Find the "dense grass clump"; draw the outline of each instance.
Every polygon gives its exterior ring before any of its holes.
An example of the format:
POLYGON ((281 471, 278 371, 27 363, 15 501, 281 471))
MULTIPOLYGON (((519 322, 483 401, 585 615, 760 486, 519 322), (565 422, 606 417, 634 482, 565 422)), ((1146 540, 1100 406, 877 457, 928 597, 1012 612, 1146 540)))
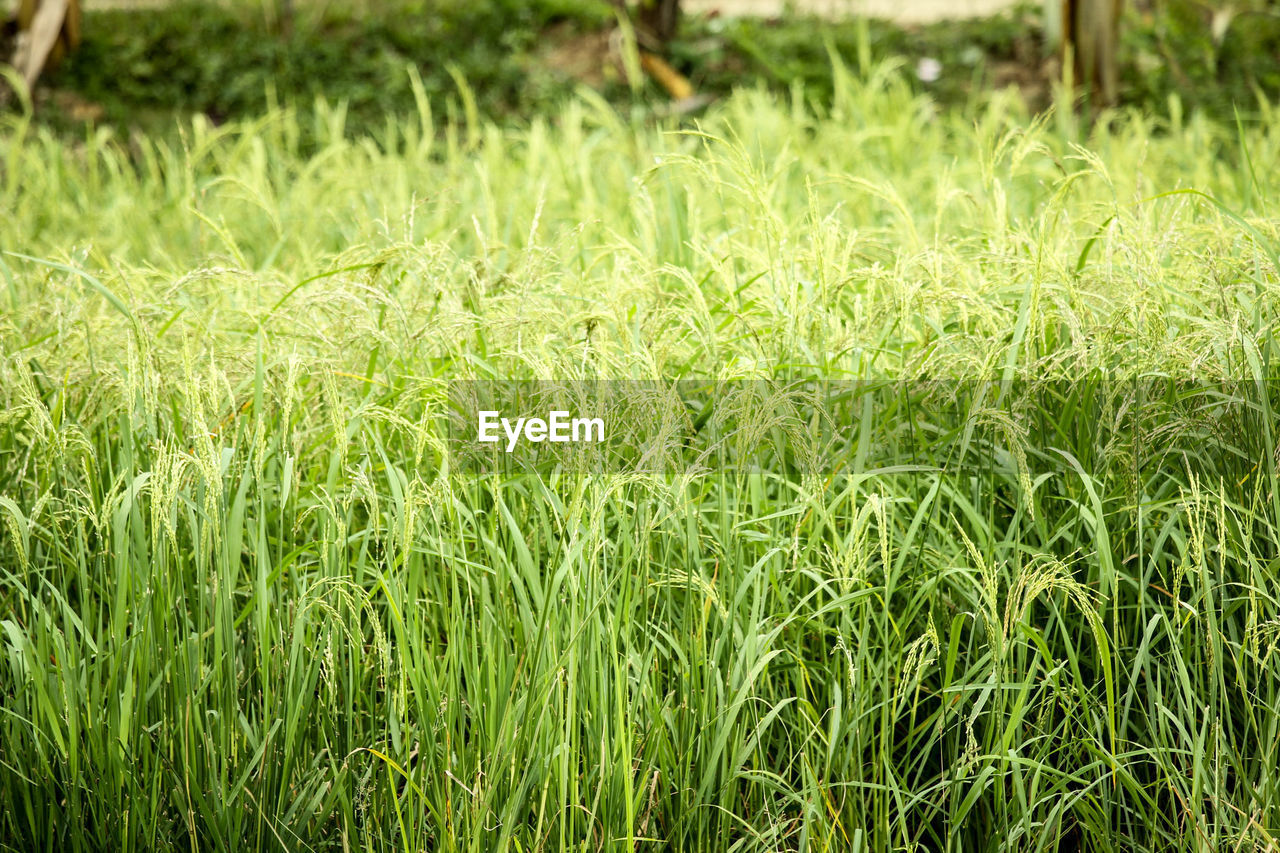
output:
POLYGON ((158 135, 171 128, 173 117, 201 113, 215 123, 259 116, 280 102, 309 105, 318 98, 343 105, 352 135, 381 127, 386 113, 414 109, 415 90, 404 66, 416 66, 418 88, 436 101, 458 96, 458 78, 465 79, 474 107, 489 115, 526 113, 566 97, 574 82, 557 77, 533 58, 551 25, 571 29, 598 25, 602 16, 573 1, 438 3, 396 2, 362 10, 343 4, 299 3, 294 24, 287 28, 260 15, 274 5, 181 0, 141 11, 129 7, 89 12, 84 44, 48 74, 36 96, 43 101, 46 88, 54 95, 38 112, 39 120, 70 129, 79 127, 61 106, 66 95, 101 126, 141 127, 158 135))
POLYGON ((1136 114, 1104 119, 1086 140, 1066 115, 1033 122, 1008 95, 962 112, 939 112, 888 69, 861 81, 838 70, 831 111, 741 91, 692 130, 628 124, 601 101, 579 100, 520 128, 435 121, 425 97, 376 137, 348 138, 340 114, 273 112, 254 122, 187 126, 179 143, 92 137, 73 145, 11 117, 0 140, 0 352, 0 847, 7 849, 846 850, 1273 849, 1280 810, 1280 537, 1273 353, 1279 250, 1280 117, 1227 128, 1193 117, 1158 126, 1136 114), (770 465, 479 477, 452 466, 436 424, 453 379, 750 379, 782 393, 797 378, 852 387, 831 432, 848 443, 834 464, 806 465, 803 424, 775 401, 754 408, 793 448, 770 465))

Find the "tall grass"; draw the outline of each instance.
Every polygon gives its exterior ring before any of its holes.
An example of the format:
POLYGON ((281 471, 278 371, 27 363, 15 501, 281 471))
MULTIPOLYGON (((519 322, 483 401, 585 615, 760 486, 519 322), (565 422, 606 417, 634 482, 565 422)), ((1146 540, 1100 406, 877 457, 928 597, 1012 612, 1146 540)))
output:
POLYGON ((439 122, 426 104, 373 139, 345 140, 340 108, 320 115, 321 150, 304 153, 296 114, 284 109, 249 124, 187 126, 182 145, 93 135, 73 146, 6 118, 0 186, 0 348, 0 845, 5 849, 848 850, 1275 849, 1280 828, 1280 588, 1273 335, 1277 274, 1280 121, 1272 110, 1234 129, 1189 117, 1164 126, 1127 114, 1078 139, 1065 119, 1033 121, 1002 94, 966 111, 938 113, 886 67, 865 81, 843 76, 830 111, 742 91, 692 129, 631 122, 588 96, 517 128, 439 122), (451 468, 435 421, 452 379, 508 376, 896 380, 898 390, 850 409, 850 456, 839 470, 716 468, 654 476, 478 478, 451 468))

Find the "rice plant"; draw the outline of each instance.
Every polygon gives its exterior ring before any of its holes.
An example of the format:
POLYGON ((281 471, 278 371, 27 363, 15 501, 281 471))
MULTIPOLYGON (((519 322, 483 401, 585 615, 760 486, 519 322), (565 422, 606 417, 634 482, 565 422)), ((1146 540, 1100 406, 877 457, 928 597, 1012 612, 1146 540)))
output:
POLYGON ((0 396, 0 848, 8 850, 1262 850, 1280 847, 1280 502, 1273 350, 1280 244, 1280 119, 1268 104, 1232 128, 1187 115, 1162 124, 1136 113, 1104 116, 1088 133, 1068 115, 1030 117, 1010 94, 940 113, 886 65, 864 78, 840 72, 831 108, 743 90, 692 125, 622 115, 589 94, 517 126, 442 121, 426 100, 373 137, 348 139, 339 107, 304 129, 291 109, 216 128, 194 118, 173 142, 96 133, 69 144, 12 115, 0 135, 0 396), (459 381, 709 383, 688 416, 712 437, 711 452, 664 467, 477 471, 459 463, 442 422, 459 381))

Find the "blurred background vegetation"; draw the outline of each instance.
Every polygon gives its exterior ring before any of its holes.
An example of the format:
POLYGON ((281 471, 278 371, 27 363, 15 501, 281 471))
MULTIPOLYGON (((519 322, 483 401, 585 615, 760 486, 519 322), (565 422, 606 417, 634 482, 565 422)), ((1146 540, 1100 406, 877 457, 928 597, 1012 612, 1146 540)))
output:
MULTIPOLYGON (((89 126, 163 133, 181 119, 200 113, 215 123, 254 116, 281 102, 308 111, 318 100, 346 106, 350 134, 373 130, 415 107, 415 78, 440 115, 475 109, 480 115, 516 121, 552 107, 573 91, 589 87, 623 109, 672 112, 673 92, 633 62, 637 39, 608 0, 413 0, 342 2, 331 0, 183 0, 102 6, 90 1, 85 10, 80 44, 45 71, 33 95, 37 120, 74 134, 89 126)), ((830 99, 835 61, 863 72, 895 58, 912 84, 944 106, 979 97, 994 88, 1017 87, 1035 110, 1048 106, 1064 76, 1046 33, 1044 8, 1036 3, 1009 8, 995 17, 907 26, 874 19, 815 17, 790 4, 776 17, 737 17, 697 11, 685 14, 675 35, 661 47, 666 61, 699 96, 674 108, 689 113, 738 85, 800 93, 819 106, 830 99)), ((1119 49, 1120 86, 1117 106, 1136 106, 1159 116, 1201 110, 1222 121, 1247 120, 1280 97, 1280 4, 1271 0, 1132 0, 1124 6, 1119 49)))

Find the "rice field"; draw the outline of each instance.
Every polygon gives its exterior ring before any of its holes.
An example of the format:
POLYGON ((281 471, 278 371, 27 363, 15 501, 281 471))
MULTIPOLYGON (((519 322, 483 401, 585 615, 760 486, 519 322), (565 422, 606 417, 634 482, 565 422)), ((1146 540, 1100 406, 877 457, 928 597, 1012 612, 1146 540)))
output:
POLYGON ((1264 103, 1228 127, 1191 115, 1030 116, 1009 92, 941 111, 889 64, 858 75, 839 68, 832 104, 742 90, 693 123, 626 114, 585 93, 555 114, 497 125, 477 118, 463 87, 456 112, 426 102, 370 137, 349 138, 340 107, 214 127, 196 117, 169 139, 92 133, 70 142, 13 113, 0 122, 0 850, 852 851, 1095 850, 1243 851, 1280 849, 1280 511, 1274 342, 1280 279, 1280 115, 1264 103), (452 452, 442 419, 460 382, 610 382, 615 390, 693 382, 717 453, 692 459, 679 445, 669 466, 469 468, 452 452), (748 432, 763 452, 734 451, 748 432))

